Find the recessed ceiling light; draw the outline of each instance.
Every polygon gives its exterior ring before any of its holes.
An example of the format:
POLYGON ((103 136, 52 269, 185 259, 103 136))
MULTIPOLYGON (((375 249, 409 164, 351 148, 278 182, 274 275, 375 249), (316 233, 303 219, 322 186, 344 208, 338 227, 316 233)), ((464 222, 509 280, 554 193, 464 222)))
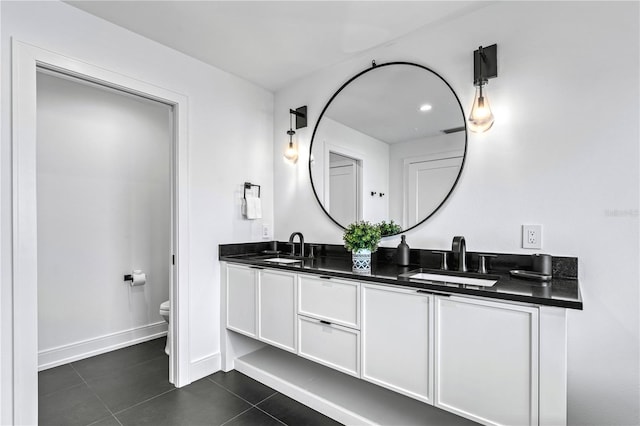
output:
POLYGON ((432 106, 429 104, 424 104, 420 106, 419 110, 423 112, 428 111, 432 109, 432 106))

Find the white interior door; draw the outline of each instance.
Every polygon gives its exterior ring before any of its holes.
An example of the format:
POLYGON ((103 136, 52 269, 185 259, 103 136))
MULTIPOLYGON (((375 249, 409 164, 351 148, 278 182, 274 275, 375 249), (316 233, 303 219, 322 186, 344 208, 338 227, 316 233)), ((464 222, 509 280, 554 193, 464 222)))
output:
POLYGON ((329 212, 334 219, 341 224, 346 225, 354 222, 358 220, 358 179, 357 160, 332 153, 330 167, 330 195, 329 212))
POLYGON ((433 160, 412 162, 408 164, 408 185, 406 190, 407 210, 407 221, 405 228, 412 227, 427 217, 437 208, 447 195, 456 179, 460 170, 461 158, 446 158, 433 160))

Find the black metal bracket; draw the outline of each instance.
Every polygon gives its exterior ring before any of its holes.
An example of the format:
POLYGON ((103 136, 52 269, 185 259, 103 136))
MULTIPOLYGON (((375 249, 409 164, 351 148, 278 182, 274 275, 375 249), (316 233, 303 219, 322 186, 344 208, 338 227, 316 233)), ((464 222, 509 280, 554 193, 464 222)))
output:
POLYGON ((260 198, 261 186, 259 185, 253 184, 249 182, 245 182, 244 185, 244 189, 243 198, 246 199, 246 192, 247 190, 252 188, 253 187, 257 187, 258 189, 258 198, 260 198))
POLYGON ((133 278, 131 274, 126 274, 128 275, 124 275, 124 281, 133 281, 133 278))
POLYGON ((479 46, 478 50, 474 50, 474 85, 477 85, 486 83, 488 79, 497 77, 498 74, 497 69, 497 44, 486 47, 479 46))
POLYGON ((302 128, 307 127, 307 106, 303 106, 294 110, 290 108, 290 114, 291 114, 295 115, 296 119, 296 130, 302 128))

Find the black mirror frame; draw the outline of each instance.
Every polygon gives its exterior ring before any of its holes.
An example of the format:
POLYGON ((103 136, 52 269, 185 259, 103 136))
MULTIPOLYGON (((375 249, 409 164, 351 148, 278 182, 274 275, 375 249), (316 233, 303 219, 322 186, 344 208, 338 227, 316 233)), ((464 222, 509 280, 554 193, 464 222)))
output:
POLYGON ((331 97, 320 114, 316 122, 311 139, 309 149, 309 159, 308 166, 309 176, 313 192, 316 199, 323 212, 337 225, 342 229, 346 229, 344 226, 336 221, 325 208, 321 202, 314 184, 312 174, 312 152, 314 140, 320 123, 326 111, 333 101, 341 91, 357 78, 376 69, 388 66, 397 65, 406 65, 418 67, 432 73, 448 86, 459 105, 464 124, 465 138, 464 153, 460 169, 452 186, 447 194, 442 201, 429 215, 419 222, 409 228, 401 230, 400 232, 383 236, 383 238, 389 237, 405 233, 421 225, 434 215, 446 202, 459 182, 465 164, 467 151, 468 139, 468 131, 464 111, 462 105, 458 96, 451 86, 440 74, 425 66, 411 62, 397 61, 378 64, 374 61, 371 66, 353 76, 340 87, 331 97))

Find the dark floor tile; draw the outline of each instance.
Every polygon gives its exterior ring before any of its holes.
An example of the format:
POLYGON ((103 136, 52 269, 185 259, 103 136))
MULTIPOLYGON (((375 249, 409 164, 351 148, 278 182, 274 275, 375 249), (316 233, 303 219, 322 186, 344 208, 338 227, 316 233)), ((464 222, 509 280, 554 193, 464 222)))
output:
POLYGON ((112 415, 110 415, 110 416, 94 423, 92 423, 87 426, 121 426, 120 422, 112 415))
POLYGON ((38 373, 38 392, 39 396, 45 395, 59 390, 64 389, 84 383, 82 379, 71 366, 69 363, 61 366, 42 371, 38 373))
POLYGON ((83 379, 88 380, 110 374, 117 370, 121 370, 137 364, 161 357, 168 358, 164 351, 164 347, 167 339, 163 337, 99 355, 72 363, 73 366, 83 379))
POLYGON ((175 390, 116 414, 117 419, 125 426, 137 425, 220 425, 251 407, 248 403, 230 393, 219 386, 206 379, 202 379, 187 386, 175 390))
POLYGON ((279 421, 267 414, 260 410, 256 408, 252 408, 224 424, 224 426, 283 426, 283 423, 279 421))
POLYGON ((175 388, 168 380, 168 358, 165 356, 131 366, 124 369, 118 369, 111 374, 86 381, 89 386, 114 413, 175 388))
POLYGON ((324 415, 286 396, 278 393, 256 406, 288 425, 302 426, 331 425, 339 425, 341 424, 324 415))
POLYGON ((84 384, 58 391, 39 398, 39 425, 43 426, 50 425, 61 426, 87 425, 103 418, 111 414, 105 406, 85 384, 84 384))
POLYGON ((212 380, 235 394, 246 400, 252 404, 256 404, 272 395, 276 393, 276 391, 269 387, 235 370, 232 370, 227 373, 220 371, 208 377, 212 380))

